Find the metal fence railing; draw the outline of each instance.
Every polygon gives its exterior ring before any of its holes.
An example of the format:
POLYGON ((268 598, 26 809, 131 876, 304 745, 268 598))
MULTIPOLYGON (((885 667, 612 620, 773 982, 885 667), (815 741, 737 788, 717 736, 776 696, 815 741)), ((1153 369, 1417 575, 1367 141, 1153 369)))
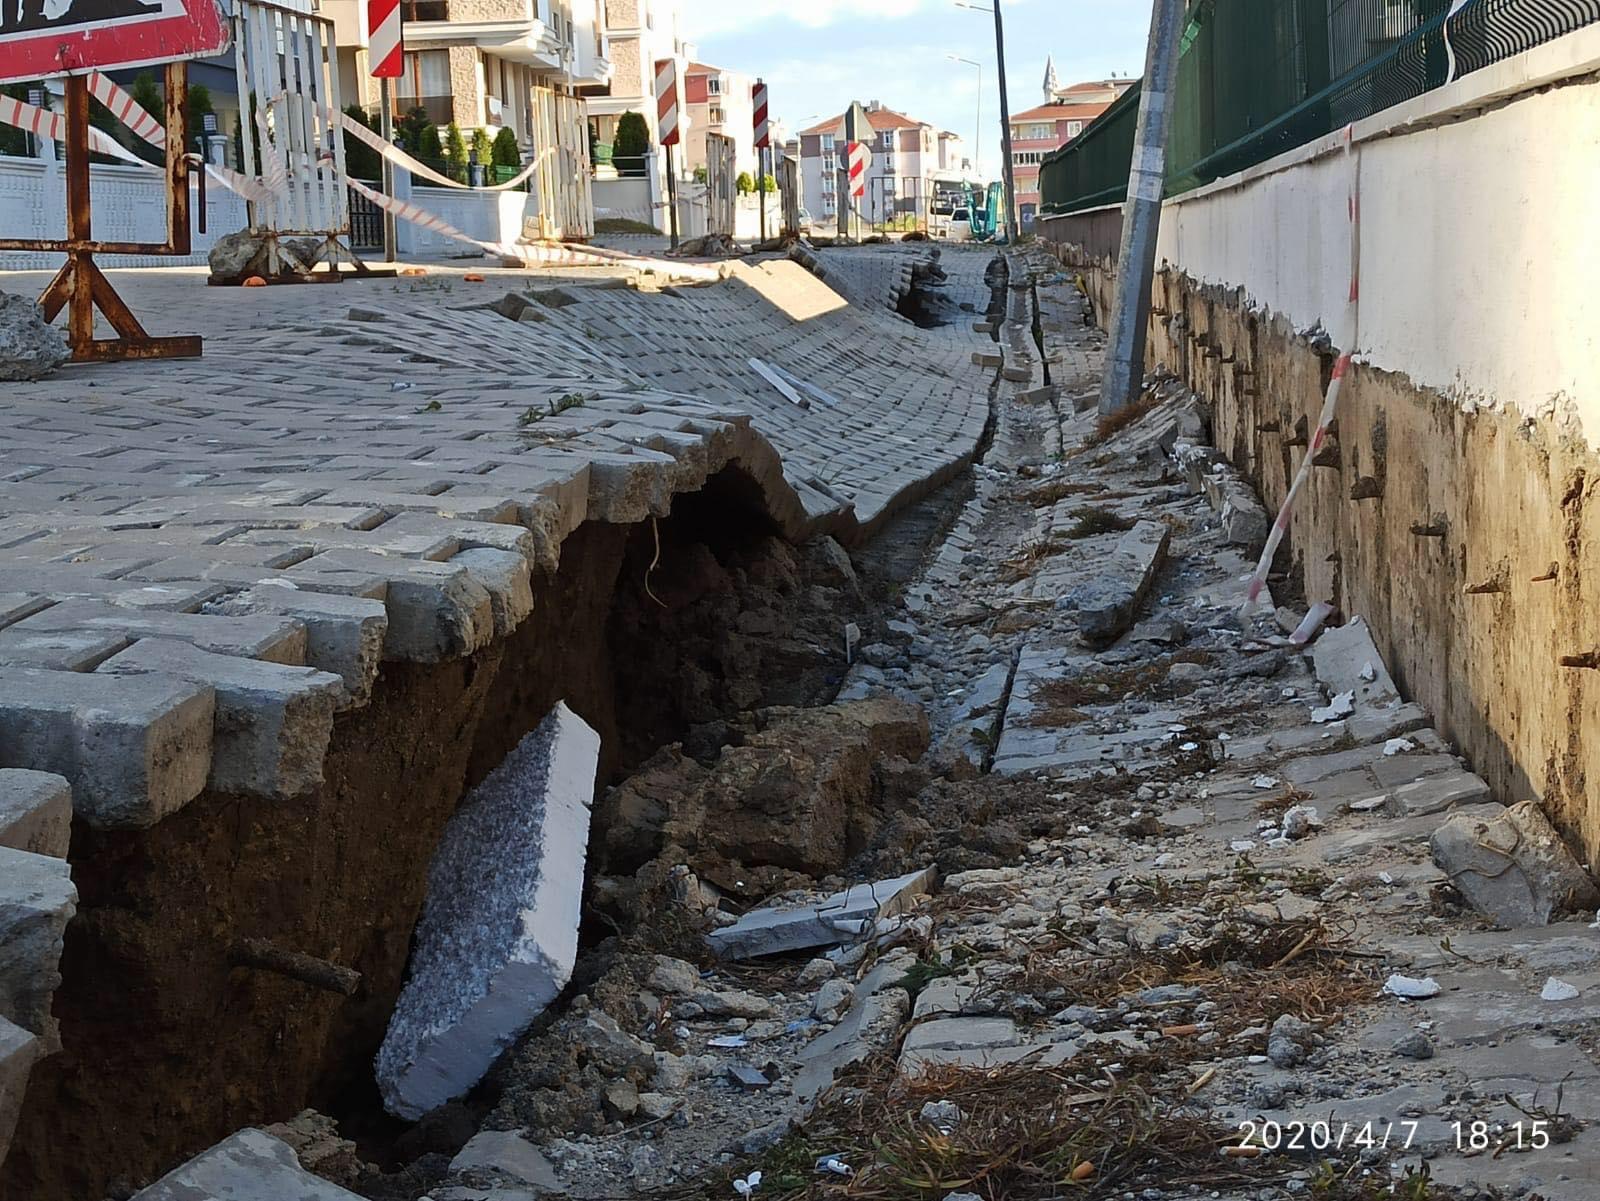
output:
MULTIPOLYGON (((1451 0, 1192 0, 1182 45, 1168 157, 1166 195, 1177 195, 1260 162, 1496 62, 1600 20, 1600 0, 1472 0, 1452 15, 1451 0)), ((1071 213, 1124 201, 1140 97, 1135 85, 1069 145, 1047 155, 1041 167, 1041 209, 1046 214, 1071 213)))

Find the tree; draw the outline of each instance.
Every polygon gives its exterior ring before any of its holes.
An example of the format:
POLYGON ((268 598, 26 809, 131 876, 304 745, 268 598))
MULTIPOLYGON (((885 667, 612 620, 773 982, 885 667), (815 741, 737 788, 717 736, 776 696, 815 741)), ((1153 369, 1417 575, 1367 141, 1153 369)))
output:
POLYGON ((645 156, 649 153, 651 144, 649 130, 642 114, 629 110, 620 116, 613 144, 613 162, 620 176, 641 177, 646 174, 645 156))
MULTIPOLYGON (((365 181, 376 181, 382 178, 382 159, 378 152, 345 129, 343 136, 346 171, 348 176, 365 181)), ((360 106, 352 104, 345 109, 345 114, 368 129, 374 129, 373 117, 360 106)))
MULTIPOLYGON (((215 109, 209 89, 203 85, 195 84, 189 87, 187 94, 187 114, 188 132, 191 139, 205 135, 204 116, 215 115, 215 109)), ((158 115, 158 119, 164 119, 164 113, 158 115)))
POLYGON ((471 140, 471 152, 477 157, 477 162, 487 168, 493 161, 493 141, 486 129, 478 128, 473 133, 471 140))
POLYGON ((693 169, 692 176, 694 182, 703 184, 707 182, 708 178, 708 172, 706 167, 702 166, 698 166, 693 169))
POLYGON ((464 183, 467 160, 466 141, 458 124, 454 120, 448 125, 444 141, 444 159, 448 167, 448 175, 464 183))
POLYGON ((765 193, 772 194, 777 192, 777 185, 775 177, 772 174, 768 173, 762 176, 760 182, 760 190, 765 193))
POLYGON ((515 132, 509 127, 502 127, 496 135, 491 148, 491 158, 494 166, 499 167, 520 168, 522 164, 521 159, 521 150, 515 132))
POLYGON ((751 174, 747 171, 741 171, 737 177, 735 183, 736 189, 740 196, 751 195, 755 190, 755 182, 751 174))
POLYGON ((405 113, 396 128, 397 142, 414 157, 433 168, 443 170, 446 165, 441 157, 440 140, 437 128, 429 120, 424 109, 417 105, 405 113))

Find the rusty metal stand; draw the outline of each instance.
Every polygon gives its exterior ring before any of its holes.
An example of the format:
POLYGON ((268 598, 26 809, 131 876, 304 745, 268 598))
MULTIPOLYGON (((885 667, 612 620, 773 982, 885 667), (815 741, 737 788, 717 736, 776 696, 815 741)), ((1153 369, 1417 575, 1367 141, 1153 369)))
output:
POLYGON ((66 81, 67 112, 66 173, 68 211, 66 240, 0 240, 0 248, 65 252, 67 260, 38 299, 46 320, 53 320, 65 307, 69 342, 75 361, 100 361, 139 358, 199 357, 202 352, 200 336, 153 337, 147 333, 94 260, 95 253, 181 256, 191 253, 188 166, 185 154, 187 81, 186 63, 168 63, 165 69, 166 174, 168 183, 167 240, 161 244, 96 241, 92 236, 89 131, 90 97, 85 76, 69 76, 66 81), (95 316, 97 308, 119 337, 95 339, 95 316))

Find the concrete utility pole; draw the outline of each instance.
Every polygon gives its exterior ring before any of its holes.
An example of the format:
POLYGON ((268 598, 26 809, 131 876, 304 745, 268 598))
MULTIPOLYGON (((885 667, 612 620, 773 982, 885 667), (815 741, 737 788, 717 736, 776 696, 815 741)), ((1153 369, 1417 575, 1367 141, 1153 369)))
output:
POLYGON ((1117 267, 1116 284, 1098 412, 1108 415, 1134 402, 1141 392, 1154 264, 1164 183, 1167 145, 1171 122, 1171 109, 1187 0, 1154 0, 1152 19, 1117 267))
POLYGON ((999 95, 1004 173, 1006 242, 1015 245, 1019 235, 1017 221, 1016 200, 1005 61, 1001 0, 992 0, 995 31, 996 50, 999 81, 999 95))

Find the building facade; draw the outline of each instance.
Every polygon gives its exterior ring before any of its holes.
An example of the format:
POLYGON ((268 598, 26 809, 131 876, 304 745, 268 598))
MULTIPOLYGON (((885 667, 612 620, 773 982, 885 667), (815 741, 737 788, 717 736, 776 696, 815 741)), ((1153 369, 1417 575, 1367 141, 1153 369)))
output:
POLYGON ((1133 79, 1115 79, 1077 83, 1063 88, 1058 85, 1052 61, 1047 60, 1043 90, 1045 103, 1010 115, 1011 151, 1019 222, 1026 229, 1037 216, 1040 201, 1039 186, 1040 165, 1045 155, 1074 139, 1134 83, 1133 79))
MULTIPOLYGON (((959 137, 884 107, 878 100, 865 104, 872 137, 869 146, 871 157, 866 173, 866 194, 857 202, 860 213, 871 224, 889 224, 926 218, 935 179, 953 169, 948 164, 965 160, 959 137)), ((833 223, 847 206, 842 203, 839 178, 845 153, 844 118, 842 114, 799 131, 802 201, 814 220, 833 223)))
MULTIPOLYGON (((599 0, 611 71, 608 79, 581 87, 587 104, 590 127, 596 150, 596 168, 602 177, 618 174, 633 176, 648 171, 647 164, 636 162, 616 163, 611 156, 621 115, 634 111, 644 118, 652 148, 659 145, 654 94, 654 63, 660 59, 676 59, 682 79, 692 49, 680 38, 677 0, 599 0)), ((664 164, 656 160, 653 172, 658 185, 664 181, 664 164)))
POLYGON ((691 176, 704 169, 707 162, 707 134, 718 134, 732 139, 735 146, 736 171, 756 174, 757 169, 754 141, 752 89, 755 81, 753 76, 697 62, 689 62, 684 75, 684 109, 687 120, 683 135, 683 172, 691 176))

